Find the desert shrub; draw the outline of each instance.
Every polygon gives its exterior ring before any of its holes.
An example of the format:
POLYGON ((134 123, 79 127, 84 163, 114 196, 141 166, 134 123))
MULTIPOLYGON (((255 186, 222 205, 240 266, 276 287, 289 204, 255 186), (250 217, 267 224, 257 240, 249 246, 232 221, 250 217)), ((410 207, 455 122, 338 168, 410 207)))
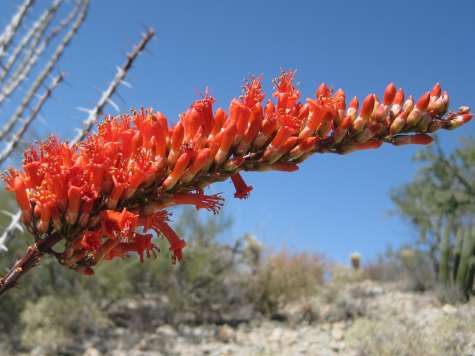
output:
POLYGON ((364 268, 364 275, 369 279, 374 281, 383 282, 391 282, 400 280, 402 277, 402 270, 401 266, 393 261, 383 261, 379 260, 377 261, 368 263, 364 268))
POLYGON ((365 276, 363 270, 350 268, 346 266, 337 264, 330 266, 331 278, 330 283, 337 285, 343 285, 360 282, 364 280, 365 276))
POLYGON ((367 304, 365 298, 369 291, 367 291, 365 286, 361 287, 366 291, 361 291, 360 284, 343 282, 339 280, 334 281, 332 280, 319 291, 318 297, 322 305, 320 312, 320 319, 329 322, 336 322, 356 319, 366 314, 367 304))
POLYGON ((278 253, 269 256, 265 262, 261 264, 251 282, 249 292, 256 309, 265 314, 270 315, 274 315, 288 303, 299 300, 303 300, 314 295, 318 288, 318 286, 323 284, 324 269, 321 257, 304 253, 298 254, 291 254, 283 250, 278 253))
POLYGON ((356 307, 348 294, 349 287, 356 283, 361 282, 365 277, 364 270, 351 268, 340 264, 333 264, 328 267, 330 271, 330 278, 323 288, 320 290, 319 297, 321 299, 322 303, 327 305, 327 310, 324 314, 324 319, 327 319, 331 321, 343 320, 354 317, 359 314, 356 307))
POLYGON ((422 292, 430 290, 433 290, 436 285, 436 274, 429 256, 426 252, 410 248, 402 248, 399 253, 400 259, 405 272, 406 282, 406 288, 411 291, 422 292))
POLYGON ((420 249, 416 246, 404 246, 397 250, 387 249, 385 253, 379 256, 376 260, 369 263, 363 268, 365 277, 371 280, 382 282, 393 282, 398 281, 402 282, 404 289, 411 291, 422 292, 432 290, 436 287, 437 277, 433 265, 432 260, 427 251, 420 249))
POLYGON ((385 252, 376 257, 374 260, 368 262, 363 268, 365 277, 371 280, 379 282, 390 282, 399 281, 403 279, 404 269, 401 262, 398 251, 396 251, 390 246, 388 246, 385 251, 385 252))
POLYGON ((73 346, 75 342, 99 333, 110 325, 110 322, 105 314, 100 309, 92 298, 86 292, 79 295, 73 296, 50 295, 42 297, 35 302, 28 302, 21 314, 21 320, 23 325, 23 329, 21 337, 23 345, 27 347, 40 347, 49 352, 60 351, 73 346))
POLYGON ((432 324, 424 328, 413 322, 407 321, 403 322, 393 318, 382 320, 372 320, 364 318, 356 320, 346 334, 348 345, 357 350, 357 355, 374 356, 390 356, 394 355, 407 356, 417 355, 434 356, 442 355, 453 356, 467 354, 466 350, 470 347, 471 336, 475 330, 475 324, 467 318, 461 318, 457 316, 448 316, 444 315, 435 320, 432 324))

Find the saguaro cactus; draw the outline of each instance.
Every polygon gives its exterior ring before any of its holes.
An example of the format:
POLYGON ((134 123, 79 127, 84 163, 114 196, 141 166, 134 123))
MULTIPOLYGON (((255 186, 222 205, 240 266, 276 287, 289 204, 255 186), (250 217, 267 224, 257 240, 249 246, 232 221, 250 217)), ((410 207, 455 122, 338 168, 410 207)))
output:
POLYGON ((145 256, 155 255, 158 250, 154 244, 152 231, 168 240, 173 261, 181 260, 185 242, 170 228, 167 208, 185 203, 217 214, 224 201, 220 195, 206 195, 203 189, 213 182, 231 179, 236 189, 234 196, 240 199, 247 198, 252 188, 244 182, 240 172, 276 170, 290 172, 297 170, 298 165, 314 153, 347 153, 357 150, 377 148, 385 142, 395 145, 431 143, 429 134, 440 129, 455 129, 472 118, 469 107, 462 107, 456 112, 447 114, 449 95, 437 84, 416 102, 393 84, 387 85, 382 101, 374 94, 369 94, 360 105, 355 96, 347 108, 344 90, 331 91, 324 83, 317 88, 315 97, 299 103, 300 93, 294 83, 294 71, 285 71, 274 81, 276 101, 268 100, 264 105, 260 78, 252 78, 245 84, 242 96, 231 101, 228 112, 222 109, 213 110, 214 98, 206 93, 186 110, 175 125, 171 126, 163 113, 145 109, 105 119, 98 127, 97 133, 87 136, 84 142, 72 145, 53 137, 25 152, 22 170, 11 169, 3 176, 7 189, 14 193, 21 209, 23 222, 37 240, 0 282, 0 293, 14 285, 22 274, 36 264, 44 254, 53 255, 61 264, 83 274, 92 275, 95 264, 136 252, 142 261, 145 256), (52 248, 61 240, 65 247, 59 252, 52 248))

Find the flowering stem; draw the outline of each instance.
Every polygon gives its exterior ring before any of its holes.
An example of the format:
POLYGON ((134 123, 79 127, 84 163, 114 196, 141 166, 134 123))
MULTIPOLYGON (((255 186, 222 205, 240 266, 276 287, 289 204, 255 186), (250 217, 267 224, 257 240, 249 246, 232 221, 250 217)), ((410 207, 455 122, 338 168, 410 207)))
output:
POLYGON ((50 253, 53 246, 63 238, 57 233, 52 234, 48 234, 45 238, 40 240, 29 246, 25 255, 18 260, 16 262, 7 273, 4 277, 0 278, 0 296, 11 288, 15 286, 20 278, 26 273, 37 265, 45 253, 50 253))

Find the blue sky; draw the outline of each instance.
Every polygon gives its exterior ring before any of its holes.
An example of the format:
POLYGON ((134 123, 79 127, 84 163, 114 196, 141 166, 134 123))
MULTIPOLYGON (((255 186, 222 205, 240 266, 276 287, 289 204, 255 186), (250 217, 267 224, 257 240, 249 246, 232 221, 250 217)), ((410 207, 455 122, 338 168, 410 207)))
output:
MULTIPOLYGON (((296 69, 303 99, 313 95, 316 87, 323 81, 336 88, 343 87, 349 98, 356 94, 360 99, 370 92, 382 93, 387 83, 392 81, 417 97, 439 80, 451 96, 451 109, 464 104, 475 106, 474 71, 475 3, 471 1, 400 1, 384 4, 380 1, 353 2, 333 1, 173 1, 132 1, 93 0, 88 18, 61 62, 60 69, 68 73, 68 86, 62 86, 42 112, 47 122, 37 122, 33 128, 42 136, 53 132, 70 139, 85 116, 75 108, 92 106, 115 73, 115 67, 123 62, 124 54, 138 39, 145 26, 154 26, 158 40, 152 42, 147 53, 138 60, 128 79, 134 88, 121 88, 120 93, 123 100, 114 100, 123 111, 141 106, 152 107, 163 112, 173 121, 208 85, 218 105, 227 106, 231 98, 240 94, 242 80, 251 74, 262 74, 265 79, 265 92, 271 94, 271 79, 283 68, 296 69)), ((228 198, 224 212, 233 216, 235 224, 225 237, 229 239, 250 231, 270 247, 322 253, 333 259, 345 262, 352 251, 360 251, 366 260, 383 251, 388 243, 397 246, 416 237, 415 231, 403 221, 387 214, 393 207, 389 197, 391 190, 411 180, 418 167, 410 160, 418 148, 387 146, 376 151, 360 152, 345 156, 317 155, 306 161, 297 173, 244 173, 246 181, 255 187, 249 200, 239 201, 233 199, 231 182, 214 185, 212 192, 222 192, 228 198)), ((441 143, 450 151, 461 137, 475 134, 475 124, 471 122, 458 131, 440 133, 441 143)), ((19 1, 6 0, 0 2, 0 25, 5 25, 19 1)), ((0 114, 0 123, 8 113, 7 109, 0 114)), ((27 25, 34 19, 30 16, 27 25)))

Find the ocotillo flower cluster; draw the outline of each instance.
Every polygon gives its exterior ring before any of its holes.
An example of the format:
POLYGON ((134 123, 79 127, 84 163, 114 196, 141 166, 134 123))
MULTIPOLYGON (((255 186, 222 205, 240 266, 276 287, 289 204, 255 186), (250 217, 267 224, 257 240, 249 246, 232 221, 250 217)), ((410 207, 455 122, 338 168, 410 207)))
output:
POLYGON ((221 108, 213 109, 214 98, 207 92, 183 113, 176 124, 171 125, 163 113, 145 109, 105 119, 98 127, 97 132, 78 145, 71 146, 53 137, 24 153, 23 171, 10 169, 4 177, 7 189, 15 194, 23 215, 23 222, 39 242, 53 234, 66 241, 64 251, 53 253, 62 264, 84 274, 93 274, 92 266, 102 261, 126 256, 135 251, 143 261, 144 255, 153 255, 159 249, 151 242, 155 234, 168 239, 173 260, 180 260, 185 243, 170 227, 168 208, 175 205, 190 204, 217 214, 224 200, 220 195, 205 195, 204 188, 209 184, 231 178, 236 189, 235 198, 246 198, 252 188, 245 183, 239 172, 272 170, 293 171, 310 155, 317 152, 347 153, 356 150, 376 148, 385 142, 396 145, 429 143, 433 140, 428 134, 440 129, 453 129, 472 119, 469 107, 462 107, 456 112, 447 114, 449 95, 437 84, 416 101, 391 83, 387 86, 382 99, 371 93, 360 103, 355 96, 347 106, 345 92, 341 89, 334 91, 324 84, 319 86, 313 98, 300 102, 300 93, 294 82, 294 71, 282 72, 274 82, 273 100, 264 101, 260 78, 251 78, 244 86, 243 95, 232 100, 227 111, 221 108))

